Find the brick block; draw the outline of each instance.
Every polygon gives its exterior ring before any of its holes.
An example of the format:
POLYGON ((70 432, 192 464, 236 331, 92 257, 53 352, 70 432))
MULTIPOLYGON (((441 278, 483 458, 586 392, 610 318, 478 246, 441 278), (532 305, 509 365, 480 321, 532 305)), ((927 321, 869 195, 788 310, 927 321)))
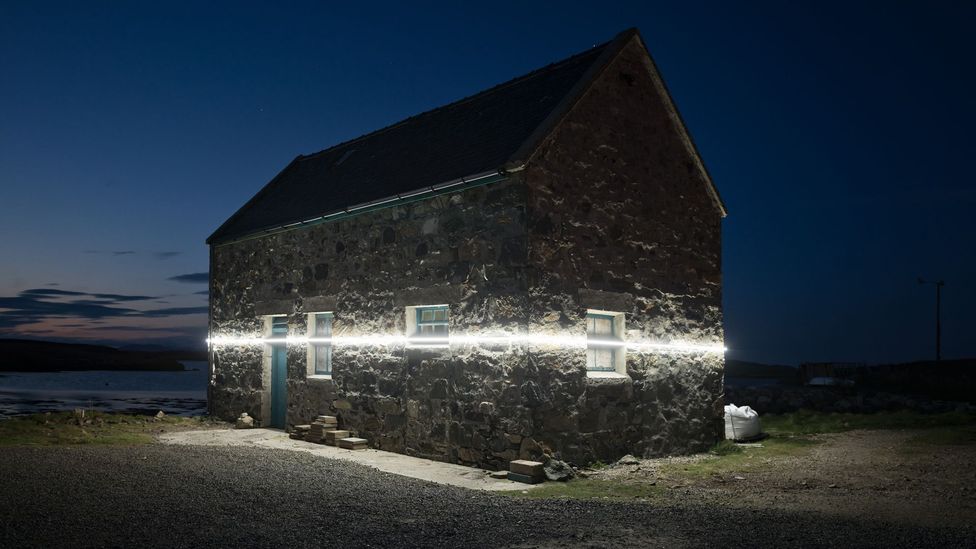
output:
POLYGON ((534 461, 524 460, 515 460, 510 462, 509 470, 513 473, 533 477, 545 475, 543 465, 543 463, 534 461))
POLYGON ((350 435, 349 431, 345 430, 335 430, 331 431, 326 431, 324 432, 326 444, 335 446, 341 439, 349 437, 350 435))
POLYGON ((529 484, 537 484, 542 482, 546 479, 544 476, 539 476, 525 475, 509 471, 508 475, 508 479, 517 482, 529 484))

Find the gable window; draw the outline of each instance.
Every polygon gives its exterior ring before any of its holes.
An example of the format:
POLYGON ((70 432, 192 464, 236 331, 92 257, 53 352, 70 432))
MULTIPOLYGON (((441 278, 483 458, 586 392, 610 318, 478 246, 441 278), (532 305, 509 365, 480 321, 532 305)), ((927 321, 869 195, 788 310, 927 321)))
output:
POLYGON ((624 369, 624 349, 623 345, 624 317, 623 313, 618 313, 603 311, 588 311, 586 317, 586 332, 587 338, 586 361, 586 368, 588 372, 619 372, 624 369))
POLYGON ((310 375, 332 376, 332 346, 331 342, 333 314, 329 312, 309 313, 308 324, 308 329, 310 341, 308 359, 310 366, 309 370, 310 375))

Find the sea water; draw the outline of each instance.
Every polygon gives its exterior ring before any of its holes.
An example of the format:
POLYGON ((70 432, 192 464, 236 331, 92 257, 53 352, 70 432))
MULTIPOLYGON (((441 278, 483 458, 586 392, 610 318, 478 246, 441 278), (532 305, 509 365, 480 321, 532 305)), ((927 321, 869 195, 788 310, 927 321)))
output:
POLYGON ((0 419, 15 416, 51 411, 64 411, 82 408, 115 412, 153 414, 158 411, 178 415, 199 415, 205 413, 208 366, 207 362, 185 361, 186 371, 91 371, 69 372, 0 372, 0 419))

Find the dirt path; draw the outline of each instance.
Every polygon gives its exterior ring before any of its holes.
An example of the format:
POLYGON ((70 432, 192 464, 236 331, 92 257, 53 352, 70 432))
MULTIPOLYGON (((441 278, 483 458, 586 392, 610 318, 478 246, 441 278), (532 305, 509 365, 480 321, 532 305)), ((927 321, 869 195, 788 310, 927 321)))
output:
POLYGON ((873 518, 924 525, 954 525, 976 522, 976 446, 913 446, 910 441, 920 433, 916 431, 855 431, 830 436, 826 443, 814 447, 807 456, 785 459, 766 471, 756 468, 745 482, 731 483, 730 492, 753 505, 766 504, 765 495, 771 493, 779 505, 792 510, 812 510, 849 517, 873 518))
POLYGON ((976 445, 919 443, 926 431, 854 431, 817 437, 821 442, 794 455, 765 457, 755 448, 746 448, 746 458, 731 468, 704 475, 694 473, 694 464, 704 458, 683 458, 641 461, 638 465, 617 466, 597 474, 597 478, 629 478, 637 482, 655 482, 667 489, 668 499, 682 499, 689 503, 717 503, 746 508, 770 508, 798 512, 812 511, 827 516, 936 527, 976 524, 976 445))

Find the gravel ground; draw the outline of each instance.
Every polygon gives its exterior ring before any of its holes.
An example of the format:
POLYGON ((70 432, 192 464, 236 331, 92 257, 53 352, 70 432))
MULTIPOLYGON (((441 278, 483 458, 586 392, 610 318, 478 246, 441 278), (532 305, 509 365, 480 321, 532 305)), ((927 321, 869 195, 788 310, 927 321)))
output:
POLYGON ((242 447, 185 447, 152 445, 131 447, 4 448, 0 474, 0 547, 79 547, 102 546, 153 547, 231 546, 452 547, 723 547, 727 546, 790 547, 943 547, 972 546, 976 536, 973 526, 930 528, 905 524, 829 518, 816 513, 761 509, 734 509, 717 505, 628 504, 562 500, 528 500, 437 485, 380 472, 363 466, 294 452, 242 447))
MULTIPOLYGON (((912 439, 929 434, 924 430, 871 430, 819 435, 820 443, 797 455, 750 459, 726 474, 700 478, 670 474, 661 469, 680 469, 684 465, 715 458, 705 455, 642 460, 632 465, 617 465, 591 474, 592 478, 634 482, 653 482, 672 491, 672 500, 679 496, 685 504, 705 504, 757 508, 773 507, 798 513, 808 512, 857 520, 879 520, 937 528, 976 524, 976 444, 939 445, 914 443, 912 439)), ((746 447, 746 455, 753 451, 746 447)))

